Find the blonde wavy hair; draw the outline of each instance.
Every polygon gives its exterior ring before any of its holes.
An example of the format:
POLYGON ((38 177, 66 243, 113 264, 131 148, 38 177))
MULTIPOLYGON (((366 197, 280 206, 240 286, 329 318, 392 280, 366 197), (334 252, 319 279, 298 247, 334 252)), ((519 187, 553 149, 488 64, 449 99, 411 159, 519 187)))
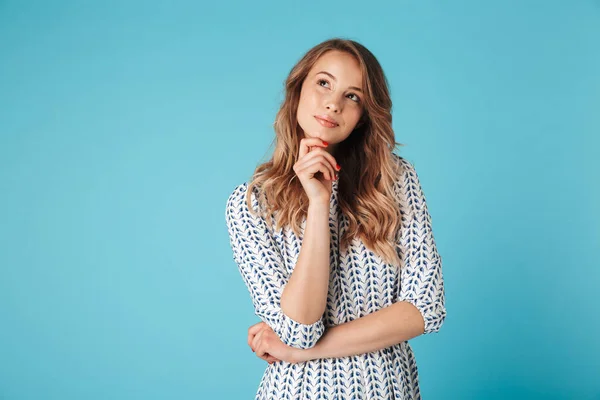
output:
MULTIPOLYGON (((367 48, 353 40, 334 37, 313 47, 294 65, 285 81, 285 97, 278 112, 273 126, 276 134, 274 140, 275 147, 270 160, 257 166, 249 183, 246 198, 249 210, 253 210, 251 197, 255 187, 261 195, 257 200, 266 214, 277 214, 275 230, 279 230, 282 226, 289 225, 298 237, 302 220, 306 217, 309 203, 307 196, 293 169, 296 162, 303 132, 297 121, 297 111, 302 85, 311 68, 322 55, 331 50, 344 51, 356 58, 362 72, 362 85, 364 93, 364 112, 356 127, 344 141, 338 144, 335 155, 337 162, 344 167, 339 173, 338 190, 338 200, 341 212, 348 217, 349 226, 340 240, 341 249, 345 249, 355 237, 361 238, 365 246, 378 255, 387 263, 399 266, 401 262, 396 249, 396 238, 402 222, 399 204, 394 193, 394 184, 398 179, 402 163, 397 162, 392 153, 397 145, 404 146, 396 141, 392 127, 391 102, 387 79, 379 62, 367 48)), ((266 218, 268 225, 272 228, 271 218, 266 218)))

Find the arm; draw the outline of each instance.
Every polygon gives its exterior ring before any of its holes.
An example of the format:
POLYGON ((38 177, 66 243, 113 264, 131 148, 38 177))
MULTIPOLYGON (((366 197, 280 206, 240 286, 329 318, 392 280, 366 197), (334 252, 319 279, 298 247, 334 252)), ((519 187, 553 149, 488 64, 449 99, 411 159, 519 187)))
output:
POLYGON ((328 329, 313 349, 294 353, 295 360, 303 361, 319 358, 340 357, 376 351, 410 339, 422 334, 427 334, 439 331, 446 317, 445 296, 441 258, 437 250, 431 226, 431 219, 417 174, 413 166, 405 162, 405 172, 398 188, 407 210, 409 210, 403 230, 407 234, 399 236, 405 251, 402 252, 402 264, 400 285, 393 304, 363 317, 328 329))
POLYGON ((284 290, 281 300, 281 306, 285 313, 298 321, 309 324, 321 319, 325 311, 329 284, 330 264, 329 256, 330 249, 329 215, 330 207, 329 203, 311 203, 308 208, 308 214, 300 253, 292 275, 284 290))
POLYGON ((343 357, 377 351, 413 338, 423 333, 423 318, 415 306, 401 300, 375 312, 349 322, 328 328, 314 347, 306 350, 293 349, 293 356, 294 362, 301 362, 315 359, 343 357))
POLYGON ((403 263, 401 271, 401 284, 395 300, 412 303, 419 311, 424 321, 424 334, 434 333, 439 331, 446 318, 445 295, 444 279, 442 269, 442 259, 438 252, 432 228, 432 222, 421 184, 414 166, 407 161, 403 160, 405 172, 399 186, 400 198, 404 201, 408 213, 404 216, 408 224, 404 227, 406 234, 401 236, 400 243, 403 263))
MULTIPOLYGON (((297 349, 304 349, 312 347, 322 335, 324 331, 324 326, 322 318, 314 320, 312 316, 304 314, 303 310, 294 308, 294 303, 290 303, 293 316, 284 313, 281 307, 281 300, 284 289, 290 279, 290 275, 286 270, 284 260, 264 220, 250 213, 246 203, 247 184, 243 184, 236 187, 227 200, 226 219, 233 256, 242 277, 250 293, 256 315, 274 331, 284 344, 297 349), (302 322, 295 319, 296 315, 302 322)), ((254 211, 258 209, 258 202, 254 193, 251 198, 254 211)), ((304 271, 305 276, 311 276, 310 271, 304 271)), ((296 270, 302 272, 302 267, 296 270)))

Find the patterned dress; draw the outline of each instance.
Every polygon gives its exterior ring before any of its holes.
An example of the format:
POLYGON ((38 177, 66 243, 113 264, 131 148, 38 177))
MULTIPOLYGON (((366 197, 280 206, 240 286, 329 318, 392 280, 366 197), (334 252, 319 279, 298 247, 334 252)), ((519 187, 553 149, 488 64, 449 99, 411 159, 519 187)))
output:
MULTIPOLYGON (((425 334, 438 332, 445 319, 446 310, 441 258, 437 251, 425 198, 414 166, 402 157, 392 153, 396 161, 403 164, 403 172, 395 184, 395 192, 400 201, 403 222, 397 236, 397 249, 402 261, 401 272, 366 248, 360 239, 353 239, 347 251, 339 251, 339 239, 348 226, 347 218, 339 210, 337 198, 338 180, 332 182, 329 223, 331 240, 329 289, 326 309, 321 319, 310 325, 297 322, 281 312, 280 297, 297 261, 301 247, 306 218, 302 221, 300 238, 287 226, 277 231, 268 227, 265 221, 250 214, 246 204, 247 183, 239 184, 229 196, 226 206, 226 219, 234 260, 250 293, 256 315, 273 329, 285 345, 303 349, 313 347, 327 328, 357 319, 400 301, 411 302, 421 313, 425 322, 425 334)), ((377 351, 346 357, 317 359, 298 363, 278 362, 267 364, 254 400, 291 399, 420 399, 418 372, 413 351, 408 342, 403 342, 377 351)), ((256 193, 252 193, 252 204, 256 211, 258 205, 256 193)))

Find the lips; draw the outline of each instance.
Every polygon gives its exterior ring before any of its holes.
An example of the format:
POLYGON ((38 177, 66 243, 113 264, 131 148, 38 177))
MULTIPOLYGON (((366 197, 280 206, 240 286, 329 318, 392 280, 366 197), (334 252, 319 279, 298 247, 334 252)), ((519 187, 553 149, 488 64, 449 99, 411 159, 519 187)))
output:
POLYGON ((337 122, 330 118, 326 116, 322 116, 319 115, 315 116, 315 119, 324 126, 334 128, 332 127, 337 127, 339 124, 337 122))

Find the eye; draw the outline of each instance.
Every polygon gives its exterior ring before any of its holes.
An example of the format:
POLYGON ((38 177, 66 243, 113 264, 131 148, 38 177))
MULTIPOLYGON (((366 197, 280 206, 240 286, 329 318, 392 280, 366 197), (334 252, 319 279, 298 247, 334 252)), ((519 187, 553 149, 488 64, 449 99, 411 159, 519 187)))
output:
MULTIPOLYGON (((360 99, 357 95, 352 93, 350 96, 353 96, 357 99, 353 100, 353 101, 357 103, 360 103, 360 99)), ((330 83, 327 80, 323 79, 318 79, 317 84, 322 87, 321 82, 330 83)))
POLYGON ((352 100, 358 103, 360 102, 360 98, 355 94, 350 94, 350 96, 355 96, 356 98, 356 100, 352 100))

